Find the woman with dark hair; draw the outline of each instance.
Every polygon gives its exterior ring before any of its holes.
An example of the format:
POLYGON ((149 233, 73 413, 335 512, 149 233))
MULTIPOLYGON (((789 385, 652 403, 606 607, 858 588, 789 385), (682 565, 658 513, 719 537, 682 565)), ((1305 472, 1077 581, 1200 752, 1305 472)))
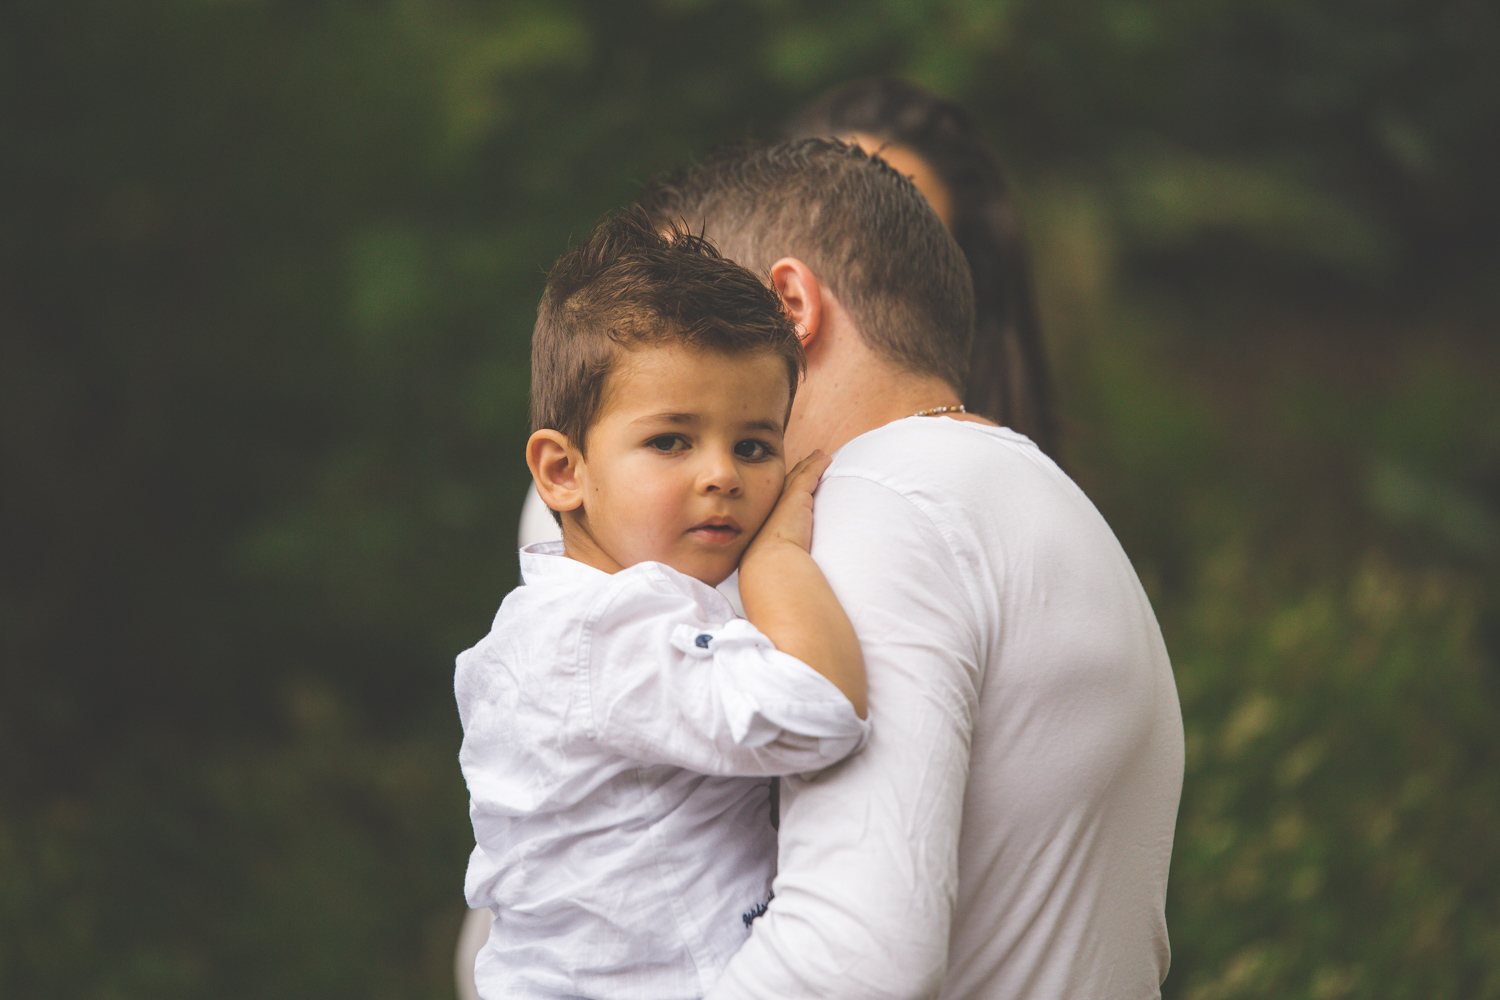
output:
POLYGON ((1019 223, 995 158, 981 140, 971 119, 959 106, 903 81, 884 78, 858 81, 837 88, 788 121, 787 138, 832 136, 856 143, 910 177, 948 227, 970 262, 976 300, 976 327, 964 400, 968 409, 1029 436, 1049 457, 1057 458, 1057 435, 1047 366, 1019 223))

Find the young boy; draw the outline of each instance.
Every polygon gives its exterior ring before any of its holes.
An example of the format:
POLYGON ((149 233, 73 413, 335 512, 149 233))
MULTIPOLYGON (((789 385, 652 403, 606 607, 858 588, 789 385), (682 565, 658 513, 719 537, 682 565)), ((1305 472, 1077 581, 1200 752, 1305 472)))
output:
POLYGON ((638 213, 608 220, 550 272, 534 334, 530 468, 540 496, 560 518, 564 541, 530 546, 521 555, 523 584, 505 599, 486 638, 459 657, 455 689, 465 733, 460 760, 469 789, 476 842, 464 886, 470 906, 492 908, 497 918, 475 966, 482 997, 694 998, 709 989, 768 901, 776 856, 766 777, 821 769, 859 748, 867 737, 863 663, 850 623, 810 556, 812 492, 828 459, 814 455, 786 476, 782 435, 803 362, 799 342, 773 291, 695 236, 660 233, 638 213), (714 589, 738 567, 746 620, 714 589))

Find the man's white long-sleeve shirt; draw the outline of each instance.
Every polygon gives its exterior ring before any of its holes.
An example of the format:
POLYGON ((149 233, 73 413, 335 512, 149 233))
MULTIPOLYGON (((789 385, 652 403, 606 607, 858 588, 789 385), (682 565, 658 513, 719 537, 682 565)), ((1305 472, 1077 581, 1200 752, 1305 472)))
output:
POLYGON ((465 734, 459 759, 469 788, 476 843, 464 885, 470 906, 493 908, 497 918, 477 961, 476 985, 484 998, 582 997, 669 1000, 701 997, 748 934, 746 915, 766 902, 776 857, 765 776, 819 769, 859 748, 869 730, 837 687, 799 660, 778 651, 715 590, 660 563, 642 563, 610 575, 561 555, 561 543, 541 543, 521 552, 523 584, 505 598, 488 636, 459 657, 454 687, 465 734))
POLYGON ((816 495, 813 553, 855 625, 866 661, 872 734, 864 752, 809 778, 783 778, 777 896, 710 995, 713 1000, 944 998, 955 1000, 1142 1000, 1157 996, 1170 958, 1163 909, 1183 763, 1182 721, 1168 658, 1149 602, 1114 535, 1082 492, 1026 438, 1004 429, 946 418, 904 419, 858 437, 839 450, 816 495))

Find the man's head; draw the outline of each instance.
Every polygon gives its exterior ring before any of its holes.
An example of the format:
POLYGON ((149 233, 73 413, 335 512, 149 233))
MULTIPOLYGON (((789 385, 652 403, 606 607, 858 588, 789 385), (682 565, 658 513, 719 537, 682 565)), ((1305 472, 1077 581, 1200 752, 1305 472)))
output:
POLYGON ((846 309, 867 346, 894 365, 918 374, 936 377, 958 390, 963 384, 974 321, 971 276, 964 256, 930 205, 907 178, 854 145, 826 139, 803 139, 760 148, 733 147, 655 183, 642 197, 641 204, 660 227, 675 225, 706 235, 728 256, 763 275, 781 258, 801 259, 846 309))
POLYGON ((568 555, 610 572, 646 560, 659 561, 714 585, 726 577, 778 498, 785 470, 782 434, 803 361, 800 345, 775 293, 748 271, 725 258, 702 238, 659 230, 638 210, 607 220, 579 247, 559 260, 549 275, 533 338, 532 433, 526 454, 541 497, 560 516, 568 555))

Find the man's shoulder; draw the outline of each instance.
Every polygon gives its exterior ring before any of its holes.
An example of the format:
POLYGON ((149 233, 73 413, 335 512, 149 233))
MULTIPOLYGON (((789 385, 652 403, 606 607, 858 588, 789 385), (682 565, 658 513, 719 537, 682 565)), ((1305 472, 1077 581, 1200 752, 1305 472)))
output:
POLYGON ((965 484, 992 483, 998 478, 1067 478, 1027 437, 1005 427, 937 417, 924 417, 897 420, 852 439, 837 452, 824 478, 843 477, 866 479, 906 496, 941 494, 947 488, 962 493, 965 484))
POLYGON ((819 524, 849 524, 851 530, 837 532, 850 546, 893 543, 897 536, 921 537, 929 550, 945 549, 960 563, 983 575, 985 565, 1014 553, 1048 551, 1074 536, 1101 537, 1102 518, 1080 488, 1024 435, 993 425, 939 418, 924 417, 897 421, 853 439, 836 454, 817 495, 819 524), (867 541, 856 538, 855 525, 867 541))

